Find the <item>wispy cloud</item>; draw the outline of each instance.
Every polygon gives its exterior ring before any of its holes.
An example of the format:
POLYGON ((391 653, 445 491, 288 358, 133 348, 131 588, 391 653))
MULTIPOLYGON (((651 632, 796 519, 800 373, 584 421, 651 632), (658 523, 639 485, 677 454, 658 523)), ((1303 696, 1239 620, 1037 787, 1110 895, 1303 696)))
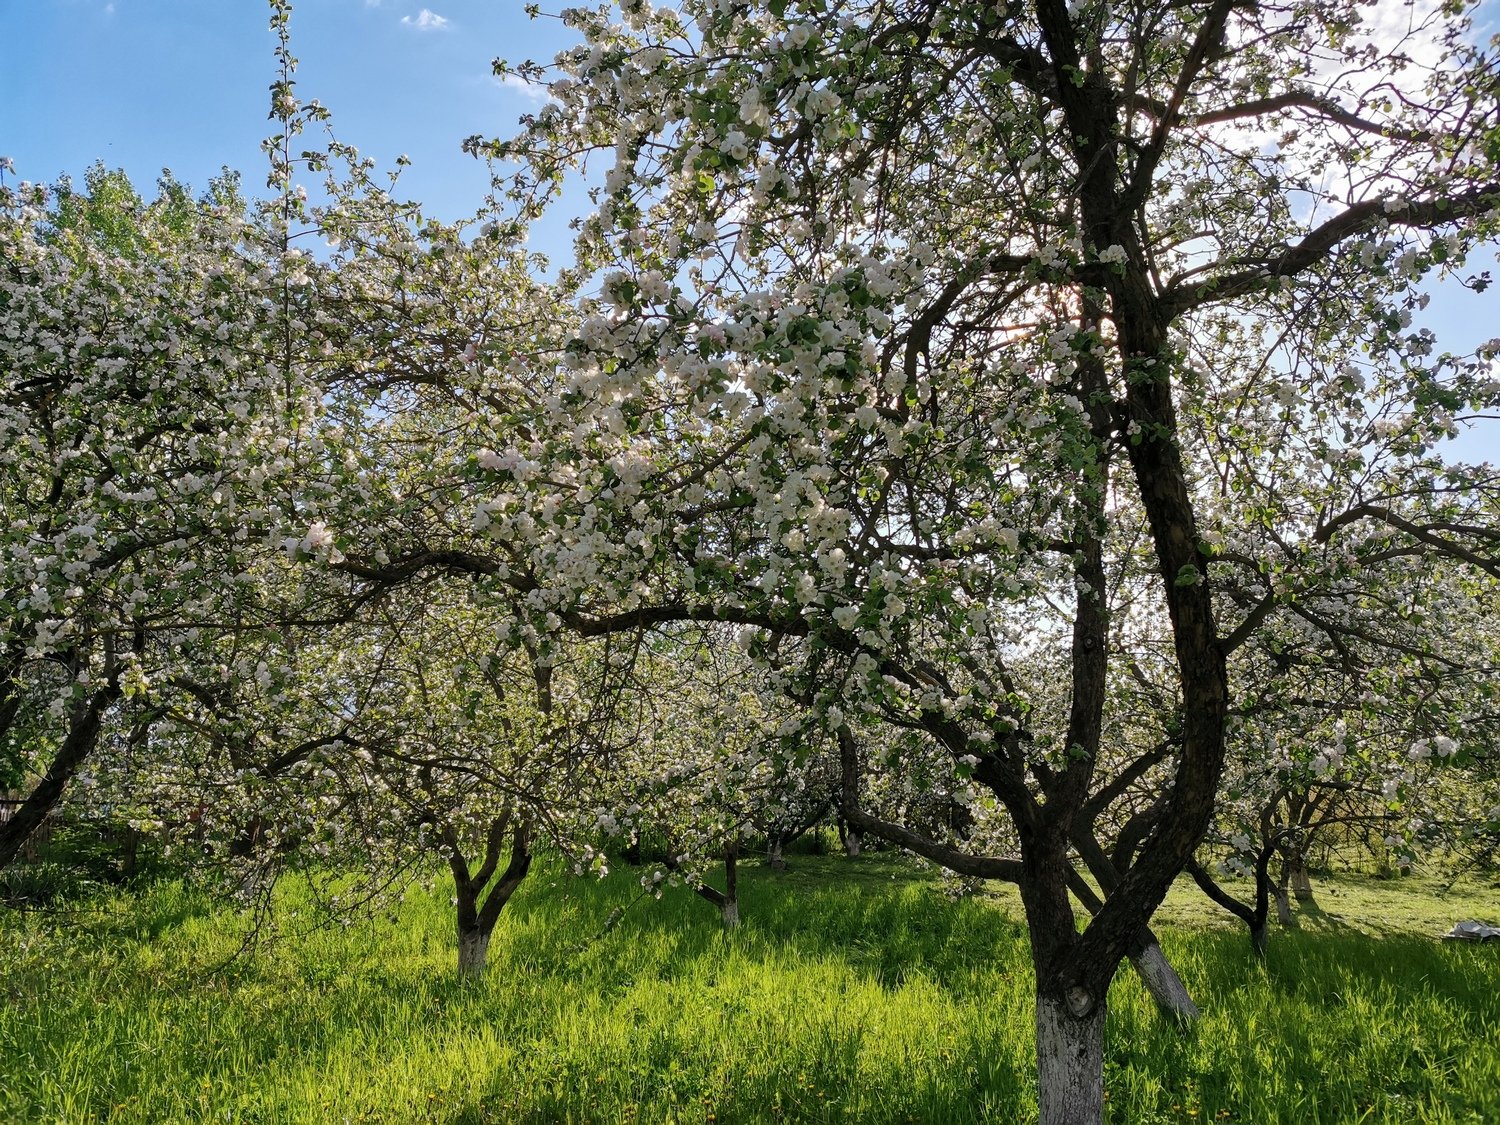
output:
POLYGON ((546 85, 531 81, 517 74, 511 73, 505 73, 492 77, 494 84, 506 90, 514 91, 531 100, 538 102, 550 101, 551 95, 546 85))
POLYGON ((434 31, 446 29, 449 24, 448 19, 435 13, 424 7, 416 17, 406 16, 401 18, 401 24, 419 31, 434 31))

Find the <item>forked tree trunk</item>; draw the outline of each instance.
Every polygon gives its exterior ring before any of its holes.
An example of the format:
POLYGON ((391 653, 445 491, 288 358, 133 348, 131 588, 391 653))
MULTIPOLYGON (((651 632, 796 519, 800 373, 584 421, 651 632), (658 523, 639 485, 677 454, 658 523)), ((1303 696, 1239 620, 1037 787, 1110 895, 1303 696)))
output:
POLYGON ((1092 1125, 1103 1121, 1103 1056, 1106 1007, 1103 1002, 1096 1003, 1082 1016, 1075 1015, 1066 1002, 1038 995, 1036 1009, 1036 1029, 1040 1125, 1092 1125))
POLYGON ((460 849, 461 844, 452 826, 443 826, 442 835, 455 885, 456 926, 458 942, 458 972, 461 979, 473 981, 482 978, 486 970, 489 943, 500 914, 529 871, 532 859, 529 824, 508 811, 492 820, 485 841, 485 852, 479 871, 472 872, 460 849), (511 853, 507 867, 495 881, 496 870, 508 834, 511 853))
POLYGON ((768 855, 768 864, 774 871, 785 871, 787 866, 784 856, 784 839, 781 833, 775 833, 770 837, 768 855))

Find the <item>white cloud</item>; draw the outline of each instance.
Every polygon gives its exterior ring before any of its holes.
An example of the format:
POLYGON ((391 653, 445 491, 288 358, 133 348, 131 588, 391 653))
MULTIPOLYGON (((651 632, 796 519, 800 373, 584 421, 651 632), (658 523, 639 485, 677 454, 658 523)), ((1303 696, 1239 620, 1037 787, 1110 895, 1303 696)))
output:
POLYGON ((504 89, 514 91, 531 100, 541 102, 550 100, 550 92, 545 85, 530 81, 514 73, 506 73, 492 77, 492 81, 498 86, 504 89))
POLYGON ((441 16, 424 7, 415 18, 408 16, 402 17, 400 22, 404 25, 419 31, 431 31, 442 30, 448 27, 449 21, 441 16))

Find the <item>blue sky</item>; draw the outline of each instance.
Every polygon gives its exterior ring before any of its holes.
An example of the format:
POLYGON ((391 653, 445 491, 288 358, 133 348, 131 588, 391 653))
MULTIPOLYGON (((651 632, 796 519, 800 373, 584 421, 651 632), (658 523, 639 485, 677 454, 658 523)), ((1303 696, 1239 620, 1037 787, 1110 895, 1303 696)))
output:
MULTIPOLYGON (((200 187, 225 164, 243 171, 250 191, 263 183, 265 165, 258 145, 270 132, 268 87, 276 75, 267 6, 260 0, 0 0, 0 19, 9 45, 0 75, 0 152, 13 157, 18 177, 50 181, 63 171, 76 175, 95 160, 126 169, 141 186, 149 187, 162 167, 200 187)), ((554 19, 528 20, 520 0, 427 0, 431 8, 406 0, 304 0, 293 7, 292 27, 299 96, 319 99, 333 111, 337 134, 387 167, 403 152, 414 161, 404 178, 407 193, 441 217, 456 218, 474 211, 488 183, 483 165, 461 154, 461 141, 471 134, 505 135, 534 103, 527 92, 494 80, 489 63, 498 56, 546 61, 573 36, 554 19)))
MULTIPOLYGON (((50 181, 65 172, 76 176, 96 160, 125 169, 144 190, 166 166, 179 178, 201 188, 224 164, 241 171, 251 192, 264 182, 260 141, 271 131, 268 88, 275 75, 267 6, 259 0, 0 0, 0 20, 9 46, 0 73, 0 153, 13 158, 17 177, 50 181)), ((403 177, 404 192, 435 215, 454 220, 475 210, 489 182, 483 165, 461 154, 461 141, 472 134, 509 135, 519 116, 535 106, 533 93, 492 77, 492 58, 548 60, 574 37, 554 19, 529 20, 522 0, 425 0, 339 0, 300 0, 291 19, 299 96, 319 99, 333 111, 337 134, 388 168, 400 153, 414 161, 403 177)), ((1480 296, 1451 283, 1439 286, 1421 323, 1435 329, 1442 349, 1465 350, 1500 332, 1500 286, 1480 296)), ((1458 455, 1500 461, 1500 421, 1457 442, 1458 455)), ((564 214, 537 231, 534 246, 564 256, 564 214)), ((1493 255, 1472 268, 1494 267, 1493 255)))

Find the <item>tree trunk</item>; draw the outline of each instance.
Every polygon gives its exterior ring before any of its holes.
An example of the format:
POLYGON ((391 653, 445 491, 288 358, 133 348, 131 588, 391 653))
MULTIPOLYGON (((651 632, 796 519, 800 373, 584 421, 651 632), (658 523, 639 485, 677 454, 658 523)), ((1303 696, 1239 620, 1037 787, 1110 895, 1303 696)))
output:
POLYGON ((1302 857, 1298 856, 1291 869, 1290 873, 1292 890, 1299 902, 1311 902, 1314 896, 1305 862, 1302 857))
MULTIPOLYGON (((1136 952, 1130 954, 1131 961, 1160 1012, 1168 1018, 1184 1024, 1196 1021, 1201 1015, 1182 980, 1165 956, 1153 931, 1148 927, 1143 927, 1136 952)), ((1077 871, 1070 874, 1068 881, 1073 894, 1090 914, 1097 914, 1104 903, 1077 871)), ((1085 854, 1096 853, 1091 857, 1100 864, 1100 871, 1111 887, 1115 884, 1116 876, 1107 859, 1092 838, 1088 836, 1085 854)))
MULTIPOLYGON (((695 877, 688 881, 692 890, 719 910, 725 929, 735 929, 739 923, 739 916, 737 892, 738 880, 737 857, 739 845, 735 842, 726 845, 723 854, 725 866, 726 888, 723 892, 695 877)), ((672 870, 680 870, 680 857, 674 857, 670 848, 665 864, 672 870)))
POLYGON ((0 871, 12 862, 34 832, 40 828, 58 805, 69 783, 96 746, 104 713, 120 694, 117 686, 112 682, 92 694, 86 703, 78 703, 70 717, 68 732, 43 778, 4 824, 0 826, 0 871))
POLYGON ((861 837, 859 831, 850 826, 845 832, 844 843, 847 856, 858 857, 861 853, 861 837))
POLYGON ((487 968, 487 955, 491 932, 478 927, 466 930, 460 926, 458 934, 458 970, 460 978, 471 981, 482 979, 487 968))
POLYGON ((839 814, 836 822, 840 838, 847 855, 856 857, 860 855, 861 845, 859 830, 849 819, 859 808, 858 798, 860 761, 859 746, 847 725, 841 725, 838 734, 840 750, 840 785, 839 814))
POLYGON ((485 973, 489 942, 502 911, 527 874, 532 860, 529 823, 507 810, 491 821, 485 842, 485 853, 479 872, 472 872, 462 852, 459 837, 451 825, 441 826, 441 838, 454 879, 458 950, 458 970, 461 980, 477 980, 485 973), (508 832, 510 839, 510 858, 507 867, 498 880, 491 885, 508 832))
POLYGON ((1103 1051, 1106 1006, 1102 1001, 1093 1005, 1082 1017, 1075 1016, 1065 1002, 1038 995, 1036 1011, 1039 1117, 1040 1125, 1095 1125, 1103 1120, 1103 1051))
POLYGON ((1282 883, 1276 885, 1272 891, 1275 902, 1278 921, 1283 927, 1290 927, 1295 924, 1290 906, 1286 884, 1282 883))
POLYGON ((1165 1015, 1182 1024, 1190 1024, 1201 1016, 1184 983, 1164 954, 1159 944, 1153 940, 1131 959, 1132 963, 1159 1009, 1165 1015))
POLYGON ((128 825, 123 828, 122 836, 121 875, 124 879, 131 879, 139 872, 139 850, 140 834, 138 830, 128 825))
POLYGON ((774 871, 784 871, 788 868, 784 856, 784 836, 780 833, 775 833, 769 839, 768 864, 774 871))
MULTIPOLYGON (((1270 901, 1275 893, 1269 875, 1269 863, 1275 847, 1273 842, 1262 848, 1254 869, 1256 889, 1253 905, 1240 902, 1218 885, 1203 867, 1194 860, 1189 861, 1187 869, 1198 885, 1210 899, 1240 919, 1247 925, 1254 954, 1257 958, 1264 959, 1267 942, 1267 921, 1270 901)), ((1279 906, 1284 895, 1276 898, 1279 906)))
POLYGON ((737 845, 726 846, 724 855, 726 882, 726 890, 720 905, 723 924, 726 929, 736 929, 739 923, 739 916, 737 890, 738 884, 737 855, 737 845))

